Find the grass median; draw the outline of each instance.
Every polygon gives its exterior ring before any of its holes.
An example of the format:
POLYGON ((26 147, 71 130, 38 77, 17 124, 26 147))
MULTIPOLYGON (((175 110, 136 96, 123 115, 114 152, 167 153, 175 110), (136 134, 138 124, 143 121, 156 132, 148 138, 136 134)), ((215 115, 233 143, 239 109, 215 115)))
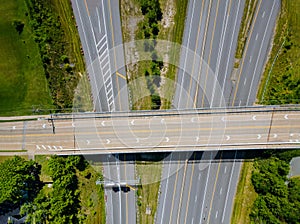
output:
POLYGON ((154 223, 154 219, 157 208, 157 203, 159 191, 161 173, 162 169, 161 163, 153 162, 137 162, 136 168, 138 177, 139 177, 141 184, 138 188, 136 193, 137 193, 138 214, 139 222, 145 224, 150 224, 154 223))

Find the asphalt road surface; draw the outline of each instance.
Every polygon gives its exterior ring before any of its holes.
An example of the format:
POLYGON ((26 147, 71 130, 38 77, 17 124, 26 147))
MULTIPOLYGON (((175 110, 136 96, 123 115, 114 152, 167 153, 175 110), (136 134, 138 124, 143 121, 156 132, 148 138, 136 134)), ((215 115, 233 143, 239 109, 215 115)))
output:
POLYGON ((270 42, 280 8, 280 0, 259 0, 257 6, 252 25, 248 34, 243 56, 239 63, 240 65, 238 69, 234 69, 235 55, 238 34, 245 4, 245 0, 207 0, 203 1, 197 0, 190 0, 189 3, 184 35, 183 40, 183 45, 187 47, 190 51, 183 50, 181 53, 180 64, 180 69, 178 73, 177 86, 173 102, 174 108, 193 108, 231 106, 251 106, 255 102, 258 85, 260 80, 270 47, 270 42))
MULTIPOLYGON (((76 19, 84 53, 87 67, 88 76, 90 80, 93 98, 94 110, 98 112, 115 111, 128 111, 129 107, 127 86, 123 47, 119 47, 122 43, 122 37, 120 19, 119 4, 119 0, 72 0, 73 9, 76 19)), ((106 208, 107 216, 107 223, 135 223, 136 216, 135 195, 133 192, 125 193, 121 191, 114 192, 109 189, 105 189, 105 193, 107 198, 106 208)), ((135 172, 133 163, 122 168, 117 161, 104 168, 104 176, 112 175, 117 176, 125 181, 128 176, 134 176, 135 172)))
MULTIPOLYGON (((183 43, 191 51, 182 51, 176 89, 173 104, 174 108, 226 107, 224 106, 251 106, 255 102, 257 90, 270 45, 270 41, 280 6, 280 0, 259 1, 245 47, 243 56, 239 63, 239 69, 234 69, 235 53, 240 24, 245 4, 244 0, 233 1, 229 0, 208 0, 204 1, 190 0, 186 22, 183 43)), ((177 217, 167 217, 164 223, 230 223, 233 200, 240 170, 240 164, 236 165, 236 160, 227 163, 226 167, 232 170, 231 174, 223 173, 222 178, 213 182, 208 178, 201 182, 193 181, 190 187, 187 182, 182 188, 187 186, 195 200, 193 208, 197 207, 196 213, 190 214, 188 203, 171 207, 176 208, 181 205, 181 209, 173 211, 177 217), (195 188, 207 189, 209 202, 204 208, 206 194, 200 191, 194 190, 195 188), (213 198, 216 190, 219 190, 218 199, 213 198), (198 197, 202 199, 203 204, 197 204, 198 197), (222 203, 226 196, 227 204, 222 203), (199 219, 198 214, 201 214, 199 219)), ((206 164, 212 172, 216 169, 216 163, 209 159, 206 164)), ((162 183, 161 187, 166 190, 161 194, 169 195, 167 190, 175 185, 162 183)), ((193 173, 194 168, 186 164, 186 175, 193 173)), ((166 202, 160 196, 160 205, 166 202)), ((256 138, 262 138, 259 133, 256 138)), ((167 165, 162 172, 166 172, 167 165)), ((201 172, 197 178, 201 179, 201 172)), ((277 137, 276 132, 272 137, 277 137)), ((182 201, 186 201, 184 195, 182 201)), ((160 216, 157 220, 163 219, 160 216)))
POLYGON ((203 223, 230 223, 231 210, 226 208, 232 206, 235 193, 235 184, 234 180, 238 178, 241 164, 239 157, 243 154, 234 151, 228 152, 216 152, 190 153, 172 153, 169 160, 164 163, 160 192, 158 210, 156 220, 156 224, 171 223, 180 223, 184 224, 203 223))
POLYGON ((95 111, 128 111, 129 109, 128 96, 123 47, 118 47, 122 42, 122 38, 120 21, 119 4, 119 0, 72 0, 72 5, 78 28, 85 57, 87 70, 91 85, 94 106, 95 111))

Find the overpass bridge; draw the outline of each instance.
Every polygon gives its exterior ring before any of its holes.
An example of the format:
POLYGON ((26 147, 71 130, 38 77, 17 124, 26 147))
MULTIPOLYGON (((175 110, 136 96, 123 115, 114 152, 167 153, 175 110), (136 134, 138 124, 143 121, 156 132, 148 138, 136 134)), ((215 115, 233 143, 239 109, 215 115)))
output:
POLYGON ((291 149, 300 147, 300 108, 296 106, 281 107, 277 106, 269 107, 223 108, 213 109, 178 110, 154 111, 117 112, 111 113, 88 113, 56 114, 30 119, 8 121, 0 123, 0 155, 24 154, 28 155, 49 154, 67 155, 74 154, 100 154, 123 153, 161 152, 184 151, 189 151, 253 149, 291 149))

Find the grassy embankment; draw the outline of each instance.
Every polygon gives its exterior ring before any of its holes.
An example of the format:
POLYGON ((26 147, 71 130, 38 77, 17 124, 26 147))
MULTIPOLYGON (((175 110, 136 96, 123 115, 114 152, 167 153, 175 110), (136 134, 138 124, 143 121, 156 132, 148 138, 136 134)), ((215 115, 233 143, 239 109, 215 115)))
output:
POLYGON ((247 39, 250 29, 253 19, 255 11, 257 4, 258 1, 256 0, 246 0, 241 24, 239 33, 238 38, 238 42, 235 57, 235 61, 234 68, 238 68, 240 65, 240 61, 243 55, 244 50, 247 39))
POLYGON ((273 44, 272 51, 265 69, 258 93, 258 102, 262 104, 299 104, 300 100, 300 26, 299 28, 300 20, 300 0, 295 0, 291 1, 287 0, 282 0, 281 3, 282 4, 280 16, 277 22, 276 31, 273 44))
POLYGON ((0 7, 0 75, 0 115, 26 115, 32 113, 32 109, 45 108, 49 108, 53 107, 47 82, 42 64, 38 46, 34 41, 28 18, 25 14, 27 11, 25 3, 23 0, 2 0, 0 7), (24 25, 20 25, 19 33, 13 23, 15 21, 19 21, 24 25))
POLYGON ((241 170, 240 177, 239 181, 235 198, 234 206, 231 221, 232 224, 249 224, 250 222, 250 218, 249 216, 251 212, 252 206, 257 196, 257 194, 255 191, 251 182, 251 178, 252 172, 254 168, 253 165, 254 161, 246 161, 248 162, 244 162, 241 170))

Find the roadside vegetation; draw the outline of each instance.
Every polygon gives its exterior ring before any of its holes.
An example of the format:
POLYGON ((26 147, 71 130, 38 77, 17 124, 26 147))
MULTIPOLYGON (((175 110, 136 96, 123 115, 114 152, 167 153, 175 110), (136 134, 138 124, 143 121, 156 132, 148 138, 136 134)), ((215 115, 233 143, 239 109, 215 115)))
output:
POLYGON ((3 161, 0 165, 0 212, 5 213, 21 206, 20 215, 27 215, 27 223, 94 223, 92 224, 105 223, 105 213, 104 190, 102 185, 97 185, 96 181, 101 180, 102 176, 97 172, 85 161, 83 157, 77 156, 60 157, 56 156, 49 157, 47 156, 37 156, 36 161, 30 161, 17 157, 3 161))
POLYGON ((237 187, 237 191, 235 197, 234 206, 231 221, 232 224, 250 224, 250 216, 249 216, 251 212, 252 206, 257 196, 257 194, 254 189, 253 185, 251 183, 251 175, 254 168, 254 164, 253 160, 249 161, 245 161, 242 166, 238 185, 237 187))
POLYGON ((251 178, 254 188, 258 195, 253 205, 250 217, 253 222, 260 223, 300 223, 300 196, 299 192, 300 188, 300 178, 293 178, 289 179, 287 176, 289 172, 290 167, 289 163, 293 156, 300 156, 300 150, 297 151, 289 151, 271 154, 270 158, 260 159, 256 160, 254 164, 255 169, 254 170, 251 178))
POLYGON ((258 102, 261 104, 300 104, 300 26, 299 28, 300 20, 300 0, 295 0, 291 1, 287 0, 281 0, 281 11, 277 22, 276 31, 273 44, 272 51, 265 69, 258 94, 258 102))
POLYGON ((80 53, 80 43, 78 34, 76 29, 75 20, 72 14, 71 2, 67 0, 60 1, 56 0, 26 0, 26 4, 28 9, 28 14, 35 41, 38 45, 46 77, 47 78, 53 101, 56 109, 63 111, 69 111, 72 107, 74 95, 74 91, 77 85, 79 78, 79 72, 84 73, 84 65, 82 56, 80 53))
POLYGON ((275 151, 268 151, 259 153, 260 155, 255 158, 253 162, 245 162, 242 169, 236 197, 234 209, 231 223, 283 223, 299 223, 300 201, 299 193, 300 187, 300 181, 299 177, 287 178, 290 168, 290 162, 293 157, 300 156, 300 150, 277 150, 275 151))
POLYGON ((240 59, 242 58, 244 51, 246 42, 250 31, 251 25, 252 24, 257 5, 258 0, 246 0, 244 10, 239 33, 238 38, 238 42, 235 57, 236 61, 234 65, 234 68, 238 68, 240 64, 240 59))
POLYGON ((0 6, 0 62, 0 115, 21 115, 30 114, 40 108, 53 108, 53 105, 47 81, 44 72, 38 46, 34 40, 30 25, 30 21, 27 15, 26 17, 27 8, 24 0, 2 0, 0 6))

